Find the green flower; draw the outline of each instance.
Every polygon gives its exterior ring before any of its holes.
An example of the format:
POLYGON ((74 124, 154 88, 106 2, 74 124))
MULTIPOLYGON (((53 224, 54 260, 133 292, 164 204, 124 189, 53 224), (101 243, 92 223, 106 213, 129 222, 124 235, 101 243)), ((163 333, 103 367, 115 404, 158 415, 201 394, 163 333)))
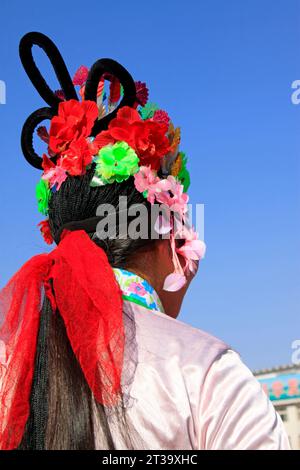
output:
POLYGON ((187 159, 187 158, 183 152, 180 152, 181 160, 181 166, 179 171, 178 176, 177 176, 184 188, 184 192, 188 192, 187 191, 190 185, 190 176, 189 172, 186 167, 187 159))
POLYGON ((48 205, 51 193, 48 182, 41 178, 36 187, 36 197, 38 201, 38 209, 42 214, 47 215, 48 213, 48 205))
POLYGON ((143 107, 139 110, 139 112, 143 120, 145 120, 153 117, 155 111, 159 109, 157 105, 149 102, 143 107))
POLYGON ((113 183, 114 181, 121 182, 127 179, 138 171, 139 167, 138 166, 139 158, 133 149, 124 141, 119 141, 113 145, 111 144, 105 146, 100 149, 98 155, 95 159, 96 165, 95 174, 105 183, 113 183))

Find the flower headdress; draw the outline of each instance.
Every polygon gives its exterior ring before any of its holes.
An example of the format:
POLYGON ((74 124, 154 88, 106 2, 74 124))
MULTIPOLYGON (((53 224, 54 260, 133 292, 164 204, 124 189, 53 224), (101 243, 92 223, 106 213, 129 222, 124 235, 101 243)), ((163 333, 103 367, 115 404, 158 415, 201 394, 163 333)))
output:
MULTIPOLYGON (((188 228, 187 217, 188 189, 190 181, 189 173, 186 167, 186 155, 179 149, 180 139, 180 127, 175 128, 167 112, 152 103, 148 102, 148 89, 145 83, 139 81, 135 82, 125 68, 112 59, 100 59, 89 69, 84 66, 79 67, 72 80, 59 52, 50 39, 39 33, 30 33, 24 36, 20 44, 20 54, 22 62, 27 73, 40 94, 51 107, 40 109, 31 114, 24 125, 22 133, 22 147, 25 157, 30 164, 43 171, 42 177, 37 186, 36 190, 39 212, 48 215, 48 203, 53 192, 59 191, 61 187, 69 176, 82 176, 93 164, 95 168, 94 176, 90 184, 94 187, 123 181, 133 176, 136 189, 151 203, 163 204, 173 216, 171 224, 162 217, 155 223, 156 230, 160 233, 170 232, 171 244, 173 252, 174 273, 167 277, 164 288, 168 290, 178 290, 186 281, 185 272, 195 269, 195 261, 204 256, 205 246, 196 236, 192 228, 188 228), (31 49, 34 44, 39 45, 47 53, 62 88, 54 92, 50 89, 39 72, 33 59, 31 49), (45 118, 50 120, 49 132, 44 125, 37 129, 38 136, 48 145, 48 151, 41 157, 36 154, 33 148, 32 138, 36 128, 45 118), (180 238, 185 240, 184 246, 176 247, 175 239, 178 235, 174 222, 177 218, 181 223, 180 238), (108 99, 104 91, 104 80, 110 80, 110 93, 108 99), (185 259, 185 264, 182 268, 177 255, 179 252, 185 259), (74 87, 79 86, 79 99, 74 87)), ((42 233, 47 244, 53 242, 47 219, 39 224, 42 233)))
MULTIPOLYGON (((184 284, 186 272, 195 270, 195 262, 204 254, 204 245, 186 223, 188 198, 186 191, 189 181, 184 154, 179 151, 180 133, 172 124, 166 112, 147 102, 148 90, 144 83, 134 81, 126 69, 111 59, 99 59, 91 68, 81 67, 72 80, 57 48, 49 38, 40 33, 27 33, 20 42, 20 57, 28 76, 48 106, 37 110, 28 117, 23 127, 21 142, 24 155, 28 162, 43 173, 37 188, 39 210, 47 215, 48 203, 54 191, 59 191, 69 176, 81 177, 92 164, 96 167, 91 185, 96 186, 125 180, 134 177, 135 186, 152 205, 156 202, 164 205, 173 216, 170 223, 159 219, 154 226, 159 233, 170 233, 175 272, 166 277, 164 289, 176 290, 184 284), (50 89, 33 60, 32 45, 39 45, 49 57, 62 89, 55 92, 50 89), (37 129, 38 134, 48 146, 48 152, 41 158, 33 149, 33 135, 38 125, 46 119, 51 121, 49 132, 44 126, 37 129), (104 79, 110 80, 109 114, 105 113, 103 87, 104 79), (185 241, 180 247, 176 246, 175 218, 183 221, 180 238, 185 241), (80 86, 80 101, 74 86, 80 86), (179 261, 178 253, 186 260, 183 264, 179 261)), ((71 347, 96 401, 110 409, 123 404, 122 374, 125 346, 122 295, 105 252, 91 240, 86 232, 95 231, 98 219, 94 218, 64 224, 56 238, 58 246, 49 253, 36 255, 27 261, 0 292, 0 450, 15 449, 20 444, 31 410, 30 404, 37 352, 37 345, 43 301, 50 303, 52 312, 61 314, 71 347)), ((51 242, 52 235, 46 220, 39 224, 47 242, 51 242)), ((34 410, 34 420, 45 422, 44 410, 34 410)))

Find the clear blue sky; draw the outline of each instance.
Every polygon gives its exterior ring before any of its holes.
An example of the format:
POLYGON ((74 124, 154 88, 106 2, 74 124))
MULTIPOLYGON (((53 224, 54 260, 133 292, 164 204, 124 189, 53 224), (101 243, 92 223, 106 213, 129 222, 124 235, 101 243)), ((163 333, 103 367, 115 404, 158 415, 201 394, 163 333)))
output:
MULTIPOLYGON (((300 2, 296 0, 256 0, 242 2, 238 0, 137 1, 91 2, 33 1, 1 0, 0 56, 0 79, 7 83, 7 105, 0 105, 1 232, 0 285, 4 285, 10 277, 29 257, 46 249, 36 227, 41 218, 37 210, 34 192, 39 173, 24 161, 20 148, 20 131, 25 118, 34 110, 45 105, 23 71, 18 55, 18 43, 24 33, 35 30, 48 34, 58 45, 72 75, 80 64, 90 65, 98 58, 111 57, 123 63, 137 80, 146 81, 150 88, 150 99, 169 111, 173 121, 182 127, 182 147, 188 155, 192 181, 190 192, 192 202, 205 203, 205 240, 207 244, 207 254, 187 295, 180 319, 222 338, 238 350, 249 367, 256 369, 291 362, 291 342, 300 337, 299 300, 300 249, 299 144, 300 106, 291 104, 291 83, 300 77, 300 2)), ((35 56, 47 74, 49 67, 37 50, 35 56)), ((53 76, 50 81, 57 88, 53 76)))

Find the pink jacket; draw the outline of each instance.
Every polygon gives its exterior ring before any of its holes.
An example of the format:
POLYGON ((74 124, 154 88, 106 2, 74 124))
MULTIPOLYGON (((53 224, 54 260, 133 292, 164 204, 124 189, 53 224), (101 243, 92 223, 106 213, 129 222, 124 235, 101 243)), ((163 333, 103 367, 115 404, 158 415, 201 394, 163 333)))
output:
MULTIPOLYGON (((125 301, 124 306, 126 332, 132 338, 126 343, 125 354, 125 364, 122 381, 127 404, 126 411, 128 420, 143 440, 145 448, 149 450, 166 449, 192 449, 275 449, 290 450, 290 445, 280 417, 255 377, 242 361, 239 354, 222 341, 199 329, 194 328, 163 313, 149 310, 136 304, 125 301), (135 341, 130 334, 134 325, 135 331, 135 341)), ((126 443, 115 429, 113 435, 114 443, 117 449, 126 449, 126 443)), ((99 443, 96 437, 96 447, 101 449, 99 428, 99 443)))

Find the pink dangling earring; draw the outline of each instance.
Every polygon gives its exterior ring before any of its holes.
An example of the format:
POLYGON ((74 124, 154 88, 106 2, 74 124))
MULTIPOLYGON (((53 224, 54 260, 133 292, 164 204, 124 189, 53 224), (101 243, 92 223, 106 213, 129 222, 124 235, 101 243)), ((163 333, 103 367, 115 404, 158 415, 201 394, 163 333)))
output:
POLYGON ((170 242, 171 242, 172 255, 172 259, 174 267, 174 272, 168 275, 165 279, 163 287, 164 290, 174 292, 180 289, 184 286, 187 281, 185 276, 184 271, 179 260, 176 250, 175 237, 173 232, 171 232, 170 242))

